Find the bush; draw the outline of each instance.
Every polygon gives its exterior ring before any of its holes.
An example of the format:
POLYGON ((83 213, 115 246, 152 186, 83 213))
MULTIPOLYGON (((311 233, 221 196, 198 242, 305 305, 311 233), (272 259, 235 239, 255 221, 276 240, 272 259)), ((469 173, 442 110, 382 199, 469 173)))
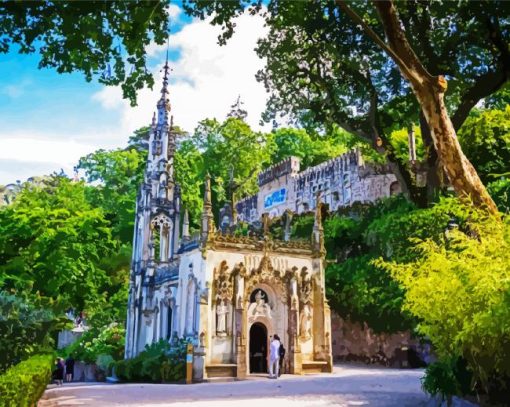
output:
POLYGON ((467 368, 466 361, 462 358, 453 356, 433 363, 426 368, 426 373, 422 381, 422 389, 433 396, 440 395, 443 400, 449 399, 451 395, 467 395, 473 393, 471 387, 473 375, 467 368))
POLYGON ((185 340, 181 340, 174 344, 170 344, 165 339, 158 342, 146 346, 144 351, 132 359, 123 360, 115 363, 115 374, 122 380, 132 382, 165 382, 178 381, 185 378, 185 367, 186 347, 187 343, 185 340))
POLYGON ((0 407, 16 407, 35 406, 37 402, 42 395, 51 378, 54 360, 53 355, 36 355, 8 369, 5 373, 0 376, 0 407))
POLYGON ((29 298, 20 296, 4 291, 0 291, 0 374, 10 366, 16 364, 32 355, 39 353, 51 352, 53 346, 50 336, 51 333, 65 325, 64 321, 60 318, 56 317, 49 304, 45 304, 35 296, 29 298))
POLYGON ((100 329, 91 329, 83 334, 78 340, 67 347, 64 352, 66 356, 71 356, 76 360, 91 364, 96 363, 99 356, 109 355, 115 360, 123 359, 125 338, 125 329, 114 323, 100 329))
MULTIPOLYGON (((413 255, 407 256, 407 261, 395 260, 391 262, 379 260, 377 264, 387 269, 399 282, 405 290, 404 308, 419 320, 418 331, 432 341, 440 361, 447 363, 453 358, 460 355, 466 360, 468 368, 473 374, 473 381, 477 388, 491 394, 491 383, 496 379, 510 376, 510 219, 495 219, 478 210, 457 203, 457 213, 464 212, 464 220, 458 216, 460 227, 444 233, 443 242, 429 238, 412 240, 414 244, 413 255)), ((444 384, 442 392, 456 391, 460 388, 444 384)), ((433 377, 426 388, 440 389, 439 384, 435 387, 433 377)), ((436 366, 429 372, 437 376, 441 366, 436 366)), ((453 377, 445 373, 448 369, 441 369, 445 377, 453 377)), ((507 382, 501 379, 501 386, 508 386, 507 382)))

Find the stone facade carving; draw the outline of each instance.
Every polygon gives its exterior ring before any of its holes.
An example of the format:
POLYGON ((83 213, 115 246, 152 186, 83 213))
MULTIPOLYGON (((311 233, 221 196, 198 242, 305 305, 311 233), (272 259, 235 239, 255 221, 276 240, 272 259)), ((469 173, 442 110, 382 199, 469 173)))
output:
POLYGON ((300 331, 301 337, 305 339, 306 340, 310 339, 312 334, 312 310, 310 305, 309 304, 305 304, 301 313, 300 331))
POLYGON ((217 327, 216 329, 217 335, 221 336, 225 336, 227 333, 227 325, 226 321, 228 312, 228 308, 225 304, 224 300, 220 300, 219 304, 216 306, 217 322, 217 327))
POLYGON ((265 295, 260 289, 256 291, 255 302, 251 303, 248 309, 248 315, 252 317, 261 316, 271 318, 271 308, 266 301, 265 295))

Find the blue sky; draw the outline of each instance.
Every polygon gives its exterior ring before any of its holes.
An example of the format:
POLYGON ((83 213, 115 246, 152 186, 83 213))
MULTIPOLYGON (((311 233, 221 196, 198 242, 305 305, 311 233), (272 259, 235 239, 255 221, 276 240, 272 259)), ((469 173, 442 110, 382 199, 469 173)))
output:
MULTIPOLYGON (((23 180, 31 176, 47 174, 62 169, 69 175, 80 157, 99 148, 123 148, 133 131, 149 122, 158 99, 161 80, 160 70, 165 58, 166 47, 153 44, 149 47, 149 65, 156 79, 155 90, 144 89, 139 94, 139 105, 133 109, 122 97, 120 89, 86 81, 81 73, 59 74, 49 69, 38 70, 38 55, 20 55, 13 50, 9 53, 0 55, 0 185, 23 180)), ((174 17, 170 42, 170 52, 173 70, 171 82, 170 95, 176 123, 191 132, 200 119, 208 117, 224 118, 239 93, 249 113, 248 121, 256 129, 265 104, 266 96, 263 86, 255 81, 254 75, 263 65, 253 51, 257 38, 265 33, 261 18, 242 16, 235 37, 223 48, 215 43, 220 28, 213 27, 206 21, 192 20, 183 14, 179 6, 171 5, 171 13, 174 17)))

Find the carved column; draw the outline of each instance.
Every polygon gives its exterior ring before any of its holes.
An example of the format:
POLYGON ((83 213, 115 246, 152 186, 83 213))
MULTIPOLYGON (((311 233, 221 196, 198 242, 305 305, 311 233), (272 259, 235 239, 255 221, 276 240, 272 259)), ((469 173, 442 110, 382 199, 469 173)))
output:
POLYGON ((235 329, 236 351, 237 374, 237 378, 246 378, 248 371, 248 364, 246 358, 246 340, 247 318, 245 310, 244 287, 246 270, 242 264, 237 273, 235 279, 236 287, 236 291, 234 307, 235 307, 235 329))
POLYGON ((289 332, 288 330, 290 348, 289 350, 290 374, 302 374, 302 357, 299 339, 299 303, 296 272, 295 268, 289 282, 289 299, 290 303, 289 320, 289 332))
POLYGON ((195 347, 194 352, 193 381, 201 381, 205 378, 206 372, 206 362, 207 350, 211 351, 210 346, 208 330, 209 300, 210 291, 208 282, 204 289, 200 291, 199 300, 199 316, 198 339, 198 346, 195 347))

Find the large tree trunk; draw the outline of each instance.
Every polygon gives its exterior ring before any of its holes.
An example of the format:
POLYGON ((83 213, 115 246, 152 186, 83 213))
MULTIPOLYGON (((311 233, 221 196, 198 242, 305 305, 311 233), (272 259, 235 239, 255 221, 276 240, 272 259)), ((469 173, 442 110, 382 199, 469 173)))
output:
POLYGON ((497 208, 480 179, 476 171, 463 152, 458 141, 455 130, 448 114, 444 101, 444 93, 446 89, 446 82, 442 76, 436 77, 429 74, 421 63, 408 42, 397 14, 396 8, 391 0, 374 2, 382 21, 390 49, 390 55, 398 66, 404 77, 409 81, 428 124, 437 154, 450 182, 458 196, 462 199, 470 199, 476 206, 485 207, 492 213, 497 213, 497 208))
POLYGON ((336 0, 339 5, 355 22, 360 24, 365 32, 394 60, 402 74, 409 82, 424 114, 431 132, 432 139, 440 161, 451 184, 459 197, 470 201, 477 206, 486 208, 490 213, 497 213, 497 208, 480 179, 475 169, 463 153, 457 138, 455 130, 446 109, 444 101, 444 93, 446 89, 446 82, 442 76, 436 77, 429 74, 412 49, 406 37, 395 7, 392 0, 373 1, 380 16, 387 40, 387 44, 372 30, 370 26, 349 7, 344 0, 336 0))
POLYGON ((443 181, 443 170, 440 164, 437 152, 435 148, 429 127, 423 112, 420 112, 419 119, 421 134, 425 150, 426 158, 426 199, 428 204, 436 202, 440 195, 441 190, 444 186, 443 181))
POLYGON ((464 154, 458 141, 454 127, 448 115, 444 101, 444 91, 434 84, 428 83, 424 85, 417 86, 413 83, 413 89, 420 104, 430 129, 436 152, 451 184, 459 197, 471 199, 476 206, 485 206, 490 212, 497 213, 497 208, 480 179, 475 169, 464 154))

